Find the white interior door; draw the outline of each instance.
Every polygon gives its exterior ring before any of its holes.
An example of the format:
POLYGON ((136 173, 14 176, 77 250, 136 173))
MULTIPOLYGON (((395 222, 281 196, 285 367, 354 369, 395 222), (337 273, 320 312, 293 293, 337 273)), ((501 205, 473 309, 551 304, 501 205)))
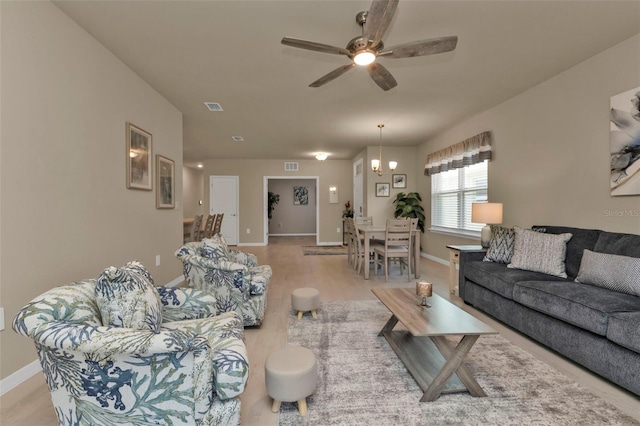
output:
POLYGON ((358 217, 363 216, 363 159, 361 158, 353 165, 354 187, 354 200, 353 205, 354 213, 354 217, 358 217))
POLYGON ((239 223, 238 218, 239 180, 239 176, 210 176, 210 203, 209 214, 215 214, 224 213, 221 232, 229 245, 238 245, 238 227, 239 223))

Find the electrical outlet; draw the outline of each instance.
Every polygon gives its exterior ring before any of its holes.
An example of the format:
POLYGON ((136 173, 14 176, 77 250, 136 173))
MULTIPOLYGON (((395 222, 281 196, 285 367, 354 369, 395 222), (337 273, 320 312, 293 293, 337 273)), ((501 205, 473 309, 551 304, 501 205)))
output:
POLYGON ((337 228, 337 233, 340 233, 341 231, 340 227, 337 228))
POLYGON ((249 234, 250 234, 250 228, 246 228, 246 233, 249 234))
POLYGON ((0 308, 0 331, 4 330, 5 326, 4 315, 4 308, 0 308))
POLYGON ((156 266, 160 266, 161 262, 161 258, 160 255, 156 255, 156 266))

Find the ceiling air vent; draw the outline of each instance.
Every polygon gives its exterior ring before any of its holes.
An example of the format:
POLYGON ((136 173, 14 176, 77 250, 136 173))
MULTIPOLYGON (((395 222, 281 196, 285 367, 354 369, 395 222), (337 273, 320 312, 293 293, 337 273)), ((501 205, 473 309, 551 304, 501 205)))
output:
POLYGON ((285 162, 284 165, 284 170, 288 172, 297 171, 298 171, 298 162, 285 162))
POLYGON ((236 142, 241 142, 245 140, 242 136, 232 136, 232 140, 236 142))
POLYGON ((213 102, 204 102, 205 105, 210 111, 215 112, 219 112, 223 111, 223 109, 219 103, 213 102))

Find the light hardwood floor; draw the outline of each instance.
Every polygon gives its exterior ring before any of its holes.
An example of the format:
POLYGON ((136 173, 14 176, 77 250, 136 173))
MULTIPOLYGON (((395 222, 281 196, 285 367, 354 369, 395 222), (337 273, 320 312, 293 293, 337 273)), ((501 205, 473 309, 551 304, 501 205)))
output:
MULTIPOLYGON (((266 356, 274 350, 286 344, 288 323, 295 320, 290 309, 290 292, 297 287, 314 287, 319 289, 323 301, 376 299, 370 290, 377 287, 403 287, 412 286, 414 281, 407 283, 406 278, 393 271, 387 284, 383 276, 372 275, 367 282, 347 265, 346 257, 337 255, 315 256, 303 256, 300 245, 314 245, 314 237, 271 237, 268 247, 239 247, 243 250, 256 253, 260 264, 270 264, 273 269, 273 275, 269 288, 267 312, 262 326, 244 330, 250 361, 250 374, 246 390, 242 396, 242 409, 241 416, 243 425, 269 426, 277 424, 277 414, 271 413, 271 401, 266 393, 264 381, 264 365, 266 356)), ((636 419, 640 420, 640 398, 615 386, 536 343, 487 316, 466 305, 458 298, 448 294, 448 267, 423 258, 420 263, 421 279, 434 283, 435 292, 453 302, 499 331, 502 336, 582 385, 636 419)), ((52 426, 57 424, 43 375, 39 374, 0 398, 0 424, 7 426, 52 426)), ((27 355, 35 359, 35 352, 27 355)), ((308 321, 309 317, 302 319, 308 321)))

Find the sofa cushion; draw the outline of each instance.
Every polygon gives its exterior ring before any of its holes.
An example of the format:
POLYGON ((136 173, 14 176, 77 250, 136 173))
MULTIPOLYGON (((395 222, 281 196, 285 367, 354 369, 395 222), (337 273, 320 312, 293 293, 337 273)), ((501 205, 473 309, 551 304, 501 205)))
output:
POLYGON ((592 251, 603 253, 620 255, 640 258, 640 235, 605 232, 601 232, 597 241, 592 251))
POLYGON ((640 311, 636 312, 625 312, 615 313, 610 316, 607 331, 607 338, 612 341, 631 350, 640 353, 640 311))
POLYGON ((578 275, 575 280, 577 282, 585 283, 628 294, 640 296, 640 258, 593 252, 585 249, 578 275))
POLYGON ((491 233, 489 248, 483 260, 487 262, 492 262, 508 264, 511 260, 514 251, 515 233, 513 228, 508 228, 497 225, 490 225, 491 233))
POLYGON ((101 314, 103 325, 159 332, 162 321, 162 305, 160 297, 154 285, 151 276, 144 266, 137 261, 127 263, 123 268, 110 267, 104 270, 97 280, 95 291, 96 302, 101 314))
POLYGON ((602 288, 569 281, 560 282, 556 281, 529 281, 515 284, 513 295, 513 300, 531 308, 602 336, 606 336, 609 317, 612 313, 634 311, 640 311, 640 298, 602 288))
POLYGON ((571 233, 573 236, 566 246, 566 253, 565 264, 566 272, 569 278, 573 279, 577 276, 580 266, 583 250, 586 249, 597 251, 603 250, 595 250, 596 243, 602 231, 568 227, 556 226, 533 226, 532 229, 538 232, 553 234, 571 233))
POLYGON ((250 295, 261 295, 265 293, 271 276, 271 269, 270 265, 260 265, 248 268, 251 276, 250 285, 250 295))
POLYGON ((229 260, 230 255, 227 243, 224 237, 220 234, 216 234, 209 239, 203 239, 202 243, 201 252, 202 256, 213 260, 217 262, 229 260))
POLYGON ((545 280, 550 280, 565 281, 561 278, 541 273, 518 269, 510 269, 504 264, 492 263, 477 261, 472 261, 465 264, 465 278, 502 296, 508 299, 513 299, 513 288, 516 283, 524 281, 545 280))
POLYGON ((515 235, 514 253, 508 267, 543 273, 560 277, 567 278, 565 267, 566 243, 572 238, 572 234, 566 233, 555 235, 542 233, 517 227, 514 227, 515 235))

